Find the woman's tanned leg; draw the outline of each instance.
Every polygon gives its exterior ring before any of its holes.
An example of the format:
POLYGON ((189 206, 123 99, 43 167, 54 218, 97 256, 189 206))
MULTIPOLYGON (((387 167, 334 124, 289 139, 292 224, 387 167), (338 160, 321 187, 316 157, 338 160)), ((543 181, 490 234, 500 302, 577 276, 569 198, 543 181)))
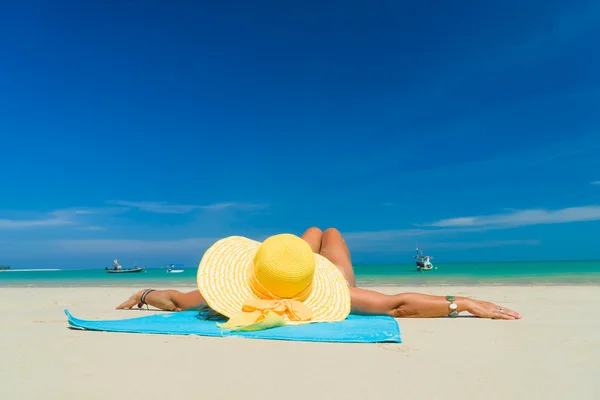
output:
POLYGON ((303 239, 309 244, 313 252, 320 255, 323 232, 318 227, 312 227, 307 229, 301 237, 303 239))
POLYGON ((348 248, 340 232, 334 228, 329 228, 323 233, 320 254, 328 259, 338 267, 351 287, 356 287, 356 281, 348 248))

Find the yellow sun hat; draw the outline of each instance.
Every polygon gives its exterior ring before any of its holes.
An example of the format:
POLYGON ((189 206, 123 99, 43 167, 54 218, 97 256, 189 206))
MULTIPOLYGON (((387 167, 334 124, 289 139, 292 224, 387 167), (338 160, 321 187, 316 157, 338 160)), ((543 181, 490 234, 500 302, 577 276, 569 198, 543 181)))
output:
POLYGON ((257 330, 271 328, 276 326, 320 322, 332 322, 345 320, 350 312, 350 294, 347 282, 336 266, 323 256, 314 253, 306 241, 295 235, 289 234, 280 234, 268 238, 262 243, 240 236, 232 236, 219 240, 206 251, 200 262, 197 273, 197 282, 199 290, 210 308, 230 319, 219 327, 235 330, 257 330))

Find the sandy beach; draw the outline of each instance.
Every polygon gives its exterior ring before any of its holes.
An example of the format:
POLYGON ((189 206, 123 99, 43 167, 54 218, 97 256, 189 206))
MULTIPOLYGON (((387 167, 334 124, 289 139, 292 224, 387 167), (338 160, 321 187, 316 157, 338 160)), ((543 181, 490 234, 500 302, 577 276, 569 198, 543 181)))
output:
MULTIPOLYGON (((106 287, 88 288, 2 288, 0 343, 0 399, 70 398, 113 399, 203 398, 208 399, 247 398, 308 399, 597 399, 600 392, 600 320, 597 316, 600 305, 599 286, 546 286, 439 287, 381 287, 384 292, 416 291, 434 294, 472 296, 494 302, 521 312, 525 318, 518 321, 499 321, 473 318, 399 319, 403 344, 336 344, 269 341, 232 338, 128 334, 69 330, 63 310, 67 308, 77 317, 87 319, 115 319, 146 315, 151 311, 118 311, 113 308, 131 294, 135 288, 106 287)), ((192 285, 179 290, 194 290, 192 285)))

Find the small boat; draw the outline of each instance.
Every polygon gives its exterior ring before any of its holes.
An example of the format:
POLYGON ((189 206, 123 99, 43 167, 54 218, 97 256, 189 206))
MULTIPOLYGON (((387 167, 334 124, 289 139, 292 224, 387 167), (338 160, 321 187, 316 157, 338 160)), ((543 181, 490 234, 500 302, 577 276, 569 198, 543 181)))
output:
POLYGON ((177 266, 180 267, 184 265, 182 264, 171 264, 166 267, 167 269, 167 273, 181 273, 185 271, 182 269, 174 269, 176 265, 177 266))
POLYGON ((419 271, 428 271, 434 269, 434 267, 432 263, 431 262, 432 256, 425 256, 421 250, 420 252, 417 246, 416 252, 418 254, 412 257, 418 260, 416 262, 418 272, 419 271))
POLYGON ((112 268, 106 267, 105 270, 108 273, 137 273, 142 272, 145 268, 145 264, 143 267, 139 267, 135 266, 132 268, 123 268, 119 263, 117 259, 113 260, 113 264, 112 268))
POLYGON ((144 267, 124 268, 118 269, 116 270, 108 268, 105 268, 105 269, 107 273, 137 273, 141 272, 146 268, 144 267))

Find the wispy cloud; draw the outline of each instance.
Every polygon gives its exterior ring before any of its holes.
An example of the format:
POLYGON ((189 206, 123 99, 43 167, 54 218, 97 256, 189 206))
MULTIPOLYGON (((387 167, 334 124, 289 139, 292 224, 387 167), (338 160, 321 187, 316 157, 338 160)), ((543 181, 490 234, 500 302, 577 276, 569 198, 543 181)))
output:
POLYGON ((595 181, 591 182, 592 185, 600 185, 600 180, 595 181))
POLYGON ((100 226, 87 226, 88 221, 100 215, 114 215, 123 212, 124 208, 69 208, 67 209, 60 209, 45 213, 13 213, 7 218, 0 219, 0 229, 21 229, 68 226, 77 226, 84 229, 99 230, 100 226), (13 216, 16 214, 18 217, 13 216))
POLYGON ((343 234, 346 241, 351 242, 373 242, 397 240, 402 238, 424 236, 436 232, 436 230, 418 229, 401 229, 397 230, 364 231, 356 232, 344 232, 343 234))
POLYGON ((83 228, 84 230, 93 231, 103 231, 107 230, 107 228, 100 226, 87 226, 83 228))
POLYGON ((0 229, 20 229, 38 227, 52 227, 64 225, 68 225, 73 223, 72 221, 55 217, 48 217, 50 218, 34 219, 0 219, 0 229))
POLYGON ((205 205, 170 204, 166 202, 141 202, 117 200, 114 200, 107 203, 138 209, 146 212, 168 214, 183 214, 202 209, 207 210, 240 209, 266 208, 267 204, 258 204, 235 202, 226 202, 207 205, 205 205))
POLYGON ((423 243, 427 242, 427 248, 431 248, 429 244, 433 241, 441 241, 444 237, 449 238, 458 232, 462 232, 476 230, 480 228, 464 228, 456 229, 452 228, 442 229, 439 228, 435 229, 407 229, 351 232, 343 232, 343 235, 348 245, 352 251, 372 253, 376 252, 397 253, 413 251, 418 243, 423 243))
POLYGON ((554 210, 537 209, 521 210, 513 211, 509 213, 479 216, 472 216, 444 219, 423 226, 427 227, 444 228, 456 228, 481 227, 493 229, 546 224, 553 224, 588 221, 596 221, 600 220, 600 206, 591 206, 573 207, 554 210))
MULTIPOLYGON (((215 211, 230 210, 255 210, 268 208, 268 204, 260 204, 237 202, 226 202, 204 205, 170 204, 166 202, 135 202, 118 200, 106 202, 114 206, 100 207, 77 207, 61 209, 43 213, 39 212, 29 212, 9 211, 0 216, 0 230, 9 230, 43 228, 68 226, 75 229, 91 231, 100 231, 107 230, 106 225, 117 225, 120 220, 113 218, 132 209, 138 209, 145 212, 165 214, 185 214, 197 210, 215 211)), ((227 219, 224 215, 215 213, 214 218, 227 219)), ((206 213, 205 217, 210 216, 206 213)))
POLYGON ((392 252, 403 252, 411 250, 418 243, 426 244, 427 248, 462 248, 495 247, 518 245, 536 245, 540 242, 534 239, 528 240, 473 241, 467 242, 455 241, 461 235, 498 229, 505 229, 531 225, 554 224, 589 221, 600 221, 600 206, 591 206, 573 207, 554 210, 537 209, 521 210, 512 210, 506 213, 480 216, 472 216, 444 219, 429 224, 417 225, 417 228, 407 229, 353 232, 345 232, 344 236, 350 247, 354 250, 365 252, 375 252, 379 251, 392 252))
POLYGON ((170 240, 105 239, 93 240, 81 239, 49 241, 50 247, 63 253, 104 254, 110 253, 111 254, 157 253, 184 252, 196 252, 200 257, 206 249, 216 242, 220 238, 200 237, 194 238, 189 238, 170 240))
POLYGON ((366 253, 386 252, 387 253, 398 253, 414 251, 416 245, 420 244, 429 249, 466 249, 500 247, 525 245, 532 246, 540 244, 540 241, 535 239, 517 240, 455 241, 456 234, 473 232, 485 230, 479 227, 467 228, 455 228, 419 229, 390 230, 357 232, 343 233, 350 248, 354 251, 366 253), (444 240, 445 237, 452 240, 444 240))

